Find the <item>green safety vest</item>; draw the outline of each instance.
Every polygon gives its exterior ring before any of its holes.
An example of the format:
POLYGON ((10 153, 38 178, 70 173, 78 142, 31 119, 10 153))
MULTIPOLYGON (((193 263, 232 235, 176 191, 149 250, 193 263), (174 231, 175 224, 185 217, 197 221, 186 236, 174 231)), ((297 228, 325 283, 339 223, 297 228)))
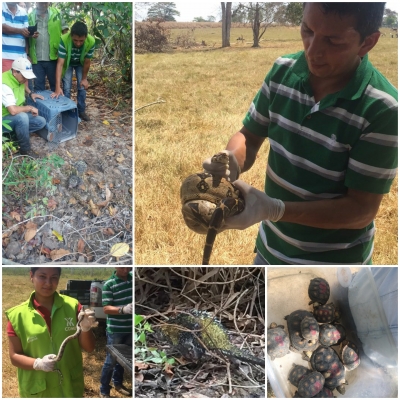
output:
MULTIPOLYGON (((61 18, 61 14, 57 9, 53 7, 48 7, 48 32, 49 34, 50 60, 56 60, 58 57, 58 49, 62 32, 61 18)), ((36 39, 29 38, 29 55, 32 61, 32 64, 37 64, 36 45, 36 39)), ((28 19, 30 27, 36 25, 36 9, 29 14, 28 19)))
MULTIPOLYGON (((23 303, 6 311, 6 315, 21 342, 24 355, 35 358, 41 358, 49 354, 57 354, 60 346, 64 339, 76 331, 78 300, 55 292, 53 306, 51 312, 51 336, 47 327, 45 320, 33 306, 34 291, 32 292, 29 299, 23 303)), ((60 384, 60 376, 57 371, 48 372, 18 368, 18 377, 19 393, 21 398, 39 397, 56 398, 76 398, 83 397, 84 387, 82 352, 77 338, 67 343, 62 359, 54 367, 61 370, 63 376, 60 384)))
MULTIPOLYGON (((67 33, 61 36, 61 38, 66 48, 67 54, 66 60, 64 63, 62 72, 62 76, 64 76, 67 69, 70 63, 72 48, 73 42, 71 37, 70 32, 67 33)), ((85 57, 92 47, 94 45, 95 41, 94 37, 88 34, 86 39, 83 45, 83 51, 81 51, 80 62, 83 67, 85 57)))
MULTIPOLYGON (((19 106, 23 105, 25 101, 25 84, 20 84, 17 79, 13 76, 11 70, 5 71, 7 72, 2 73, 2 83, 11 88, 13 92, 16 99, 16 105, 19 106)), ((2 104, 2 117, 3 117, 10 114, 6 107, 2 104)))

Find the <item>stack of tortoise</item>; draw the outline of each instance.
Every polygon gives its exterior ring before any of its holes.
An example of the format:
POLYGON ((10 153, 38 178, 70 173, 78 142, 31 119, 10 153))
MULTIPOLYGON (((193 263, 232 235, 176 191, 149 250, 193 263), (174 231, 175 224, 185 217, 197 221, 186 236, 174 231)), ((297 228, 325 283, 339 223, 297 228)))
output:
MULTIPOLYGON (((183 218, 187 226, 196 233, 207 235, 203 255, 202 265, 208 265, 216 235, 220 232, 226 218, 238 214, 244 210, 244 200, 239 190, 230 182, 227 179, 215 176, 209 173, 203 172, 201 173, 193 174, 186 178, 181 185, 180 194, 183 218)), ((228 167, 229 159, 228 154, 224 152, 216 153, 212 158, 212 162, 226 164, 228 167)))
POLYGON ((346 372, 357 368, 360 364, 359 350, 353 342, 346 340, 344 327, 336 322, 340 317, 340 313, 333 303, 327 304, 330 296, 330 288, 328 282, 321 278, 315 278, 310 281, 308 293, 311 300, 309 304, 313 304, 313 313, 306 310, 297 310, 286 316, 289 335, 285 333, 284 326, 272 323, 268 332, 267 352, 271 359, 283 357, 290 351, 303 354, 303 359, 310 362, 311 368, 294 364, 288 376, 289 382, 298 389, 293 397, 332 397, 335 389, 341 394, 345 394, 346 372), (337 353, 331 346, 340 345, 337 353))

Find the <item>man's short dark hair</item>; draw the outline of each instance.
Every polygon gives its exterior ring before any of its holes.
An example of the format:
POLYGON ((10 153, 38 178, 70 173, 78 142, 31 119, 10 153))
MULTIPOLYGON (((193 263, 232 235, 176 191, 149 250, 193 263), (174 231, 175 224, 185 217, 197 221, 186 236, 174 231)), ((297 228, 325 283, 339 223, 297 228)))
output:
POLYGON ((71 36, 75 35, 80 37, 89 35, 88 34, 88 30, 86 24, 82 23, 84 22, 77 21, 72 25, 70 34, 71 36))
POLYGON ((354 28, 360 33, 362 41, 368 36, 378 31, 382 24, 385 7, 386 2, 346 2, 348 3, 340 2, 325 2, 321 3, 323 13, 334 13, 340 16, 354 16, 356 19, 356 25, 354 28))

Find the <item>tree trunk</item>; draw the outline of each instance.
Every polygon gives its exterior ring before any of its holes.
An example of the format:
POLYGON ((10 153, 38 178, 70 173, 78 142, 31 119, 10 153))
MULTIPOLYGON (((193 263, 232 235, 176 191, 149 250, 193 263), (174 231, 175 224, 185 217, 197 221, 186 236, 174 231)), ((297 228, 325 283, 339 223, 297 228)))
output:
POLYGON ((253 46, 251 47, 260 47, 259 44, 260 21, 260 10, 259 5, 257 2, 256 5, 254 19, 252 27, 253 33, 253 46))
POLYGON ((230 34, 232 15, 231 11, 232 3, 233 2, 226 2, 228 3, 221 2, 222 16, 222 47, 230 47, 230 34))

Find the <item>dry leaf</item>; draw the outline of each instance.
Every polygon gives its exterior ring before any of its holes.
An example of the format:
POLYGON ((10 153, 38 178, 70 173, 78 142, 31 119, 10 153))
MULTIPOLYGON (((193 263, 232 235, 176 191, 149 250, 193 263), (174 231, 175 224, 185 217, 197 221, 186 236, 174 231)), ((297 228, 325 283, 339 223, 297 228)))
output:
POLYGON ((59 241, 63 241, 64 240, 61 234, 56 231, 57 230, 52 230, 52 233, 56 236, 59 241))
POLYGON ((78 252, 82 253, 84 252, 85 242, 84 243, 83 239, 79 239, 78 242, 77 249, 78 247, 78 252))
POLYGON ((28 242, 35 237, 36 233, 37 233, 37 229, 35 228, 36 229, 29 228, 31 229, 27 229, 25 233, 25 237, 24 238, 26 242, 28 242))
POLYGON ((115 234, 114 230, 111 228, 105 228, 107 229, 103 229, 103 234, 111 236, 115 234))
POLYGON ((117 258, 121 257, 126 254, 129 250, 129 245, 125 243, 121 242, 113 245, 110 251, 110 255, 115 257, 117 258))
POLYGON ((62 181, 59 179, 53 178, 52 180, 52 184, 56 185, 57 184, 58 184, 62 181))
POLYGON ((112 193, 111 192, 108 188, 107 186, 106 189, 106 201, 110 201, 111 197, 112 197, 112 193))
POLYGON ((67 155, 71 158, 73 158, 72 154, 71 154, 67 151, 66 150, 67 155))
POLYGON ((116 160, 120 163, 126 159, 124 157, 121 153, 119 157, 116 157, 116 160))
POLYGON ((99 216, 101 212, 100 212, 99 208, 95 205, 92 199, 89 200, 89 205, 92 213, 96 216, 99 216))
POLYGON ((122 113, 120 112, 114 111, 113 114, 113 116, 118 117, 122 115, 122 113))
POLYGON ((103 120, 105 121, 102 121, 104 125, 110 125, 110 124, 107 120, 103 120))
POLYGON ((76 203, 77 205, 77 200, 73 197, 72 196, 69 200, 69 204, 75 205, 76 203))
POLYGON ((98 182, 98 186, 100 189, 104 189, 105 185, 105 183, 103 182, 98 182))
POLYGON ((21 221, 21 218, 19 213, 13 211, 9 213, 11 214, 10 215, 11 217, 19 222, 21 221))
POLYGON ((119 133, 115 132, 114 135, 115 136, 119 137, 121 135, 119 133))
POLYGON ((114 216, 117 212, 117 209, 112 207, 113 206, 109 206, 108 210, 109 209, 110 216, 114 216))
POLYGON ((86 171, 86 174, 89 175, 93 175, 96 173, 94 171, 90 170, 86 171))
POLYGON ((57 202, 53 199, 49 199, 47 204, 47 208, 50 210, 54 210, 56 208, 57 204, 57 202))
POLYGON ((115 150, 111 149, 108 151, 107 151, 106 155, 110 156, 114 156, 115 152, 115 150))
POLYGON ((113 188, 114 185, 112 184, 114 183, 110 183, 109 186, 111 188, 113 188))
POLYGON ((53 261, 61 258, 65 256, 66 255, 70 254, 70 252, 69 250, 61 249, 56 249, 58 250, 53 250, 50 252, 50 256, 53 261))
POLYGON ((33 223, 32 221, 28 221, 26 225, 25 226, 26 229, 37 229, 37 224, 33 223))

